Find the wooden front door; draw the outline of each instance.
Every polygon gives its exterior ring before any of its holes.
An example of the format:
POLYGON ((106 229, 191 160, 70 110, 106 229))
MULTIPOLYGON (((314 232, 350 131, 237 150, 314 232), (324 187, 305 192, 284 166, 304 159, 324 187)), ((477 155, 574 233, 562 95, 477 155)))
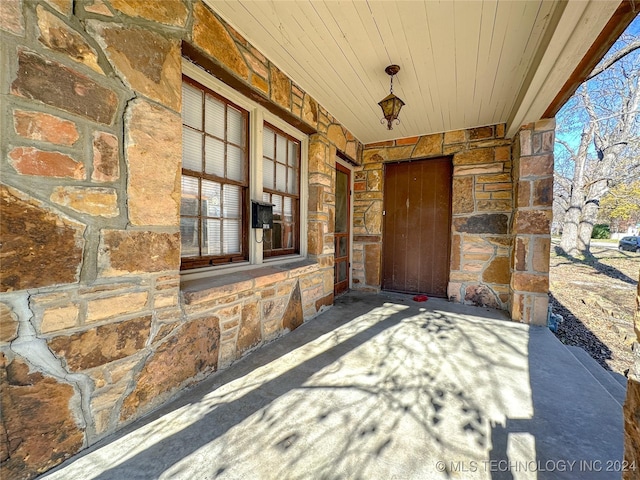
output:
POLYGON ((451 210, 452 166, 449 157, 408 162, 409 161, 386 165, 385 178, 383 217, 384 227, 382 273, 382 288, 386 290, 409 293, 422 293, 436 297, 446 297, 449 270, 451 210))
POLYGON ((350 264, 349 251, 350 217, 350 170, 336 163, 335 215, 334 246, 334 260, 335 264, 334 279, 334 295, 336 296, 348 290, 349 286, 349 278, 350 264))

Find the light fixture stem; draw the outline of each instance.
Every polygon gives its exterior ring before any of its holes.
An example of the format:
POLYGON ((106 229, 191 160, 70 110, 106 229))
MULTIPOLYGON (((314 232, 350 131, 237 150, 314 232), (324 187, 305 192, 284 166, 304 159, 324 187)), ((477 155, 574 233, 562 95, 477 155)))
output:
POLYGON ((393 93, 393 81, 394 75, 389 76, 391 77, 390 84, 390 93, 393 93))

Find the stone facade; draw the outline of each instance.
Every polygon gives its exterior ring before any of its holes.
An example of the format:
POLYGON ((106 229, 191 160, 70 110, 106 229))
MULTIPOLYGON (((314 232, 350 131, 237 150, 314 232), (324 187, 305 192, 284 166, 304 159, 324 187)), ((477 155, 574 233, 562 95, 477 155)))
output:
POLYGON ((293 329, 333 303, 333 237, 335 162, 337 150, 354 164, 361 158, 362 145, 323 107, 200 1, 167 0, 162 2, 99 0, 74 3, 66 0, 0 1, 2 113, 2 142, 0 198, 3 218, 0 242, 3 261, 0 294, 0 379, 2 390, 0 432, 0 477, 32 478, 176 395, 183 388, 293 329), (308 181, 312 196, 308 214, 308 260, 277 267, 262 267, 201 281, 181 282, 179 222, 181 143, 181 61, 185 54, 196 54, 239 91, 309 135, 308 181))
POLYGON ((3 95, 0 157, 2 225, 0 233, 0 381, 1 385, 0 476, 30 479, 158 406, 187 386, 300 325, 333 303, 335 168, 338 155, 354 169, 352 278, 355 289, 378 291, 381 280, 384 162, 450 156, 453 163, 452 251, 448 293, 451 300, 512 310, 516 320, 531 322, 543 309, 548 265, 546 211, 550 197, 549 121, 526 127, 514 141, 505 138, 504 124, 396 140, 364 147, 336 118, 200 0, 137 1, 125 0, 5 0, 0 3, 0 83, 3 95), (195 61, 231 87, 308 135, 306 236, 307 258, 285 265, 264 265, 210 278, 185 281, 180 276, 181 59, 195 61))

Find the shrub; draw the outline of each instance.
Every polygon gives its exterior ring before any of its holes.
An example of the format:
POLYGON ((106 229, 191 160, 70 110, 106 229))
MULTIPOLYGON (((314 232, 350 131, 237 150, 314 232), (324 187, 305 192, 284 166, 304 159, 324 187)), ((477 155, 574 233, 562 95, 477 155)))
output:
POLYGON ((591 237, 593 239, 609 239, 611 234, 609 225, 605 224, 596 224, 593 229, 591 237))

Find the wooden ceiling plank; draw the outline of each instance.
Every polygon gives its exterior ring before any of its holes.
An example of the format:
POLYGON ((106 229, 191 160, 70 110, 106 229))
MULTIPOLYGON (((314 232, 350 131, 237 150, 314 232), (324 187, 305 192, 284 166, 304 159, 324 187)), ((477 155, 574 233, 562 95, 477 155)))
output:
POLYGON ((488 98, 483 103, 485 109, 487 109, 486 114, 489 118, 495 118, 496 110, 495 104, 497 98, 505 93, 505 90, 501 90, 497 84, 497 79, 500 75, 505 62, 503 56, 505 45, 505 40, 510 23, 509 23, 513 6, 513 2, 508 2, 504 3, 499 3, 496 11, 493 31, 491 37, 491 46, 489 51, 488 66, 488 74, 492 80, 488 98))
POLYGON ((299 0, 291 1, 269 0, 204 0, 296 83, 311 95, 360 139, 367 142, 487 124, 505 120, 512 123, 539 116, 540 104, 548 105, 575 66, 575 52, 586 52, 593 40, 617 6, 595 0, 585 0, 584 18, 575 19, 560 10, 579 13, 580 7, 571 2, 561 8, 562 0, 482 0, 475 2, 416 0, 408 2, 376 0, 299 0), (408 103, 402 114, 403 125, 390 132, 379 126, 377 100, 388 91, 389 80, 383 69, 391 62, 400 64, 402 70, 394 82, 396 93, 408 103), (544 20, 548 14, 556 20, 551 29, 546 27, 544 20))
POLYGON ((451 110, 455 108, 455 91, 456 79, 454 42, 444 40, 449 38, 449 32, 453 31, 454 26, 452 2, 437 3, 433 2, 428 4, 427 16, 430 39, 432 47, 433 62, 435 66, 437 91, 437 101, 440 105, 441 127, 444 131, 452 130, 452 123, 451 110))
MULTIPOLYGON (((308 2, 294 2, 283 8, 281 4, 276 4, 280 9, 277 16, 283 24, 287 26, 288 36, 295 39, 287 49, 288 54, 292 57, 296 56, 303 57, 307 60, 304 65, 300 64, 289 72, 287 66, 277 65, 290 77, 296 79, 300 86, 325 107, 329 109, 329 113, 345 122, 349 120, 344 118, 344 113, 341 114, 340 105, 329 108, 336 91, 340 91, 345 104, 353 106, 357 99, 354 95, 350 95, 345 87, 344 76, 339 74, 335 66, 339 59, 336 55, 336 47, 324 23, 313 8, 309 8, 308 2), (343 85, 331 84, 330 79, 336 80, 343 85), (304 55, 299 54, 306 51, 304 55)), ((292 68, 292 64, 285 64, 292 68)))
MULTIPOLYGON (((343 61, 335 65, 336 69, 336 75, 343 77, 344 72, 355 81, 344 83, 338 90, 343 91, 349 91, 351 96, 358 105, 358 109, 365 112, 369 110, 372 115, 377 115, 376 109, 378 108, 369 90, 370 81, 368 73, 362 66, 361 60, 356 53, 348 35, 347 25, 343 31, 339 19, 347 16, 345 11, 346 5, 330 2, 331 9, 326 3, 315 2, 311 5, 316 9, 333 41, 341 52, 343 61)), ((343 111, 345 115, 354 117, 353 120, 363 126, 369 123, 364 119, 369 115, 353 115, 353 109, 346 105, 343 111)), ((357 22, 351 22, 351 28, 357 28, 357 22)), ((369 51, 364 47, 363 50, 369 51)))
MULTIPOLYGON (((543 1, 539 2, 524 2, 513 5, 510 14, 509 22, 517 22, 520 28, 516 31, 512 29, 508 30, 504 42, 506 47, 503 51, 502 60, 499 72, 496 78, 497 89, 501 91, 520 92, 533 59, 545 30, 548 11, 543 1)), ((495 106, 494 118, 506 122, 509 114, 513 108, 517 99, 517 95, 508 96, 501 95, 495 106)), ((547 8, 551 6, 550 2, 546 4, 547 8)))
POLYGON ((341 9, 331 2, 332 9, 330 10, 324 5, 319 2, 314 2, 313 6, 316 10, 318 15, 323 18, 323 24, 335 45, 340 50, 340 54, 334 53, 334 57, 342 55, 341 61, 333 65, 336 77, 340 78, 343 83, 334 87, 334 95, 341 99, 337 109, 331 112, 338 120, 355 128, 366 131, 376 127, 375 123, 379 116, 377 102, 370 99, 370 94, 363 80, 366 76, 362 70, 358 71, 359 63, 356 59, 352 49, 344 34, 335 18, 341 16, 341 9), (345 76, 354 80, 350 82, 344 82, 345 76))
POLYGON ((472 124, 477 116, 478 105, 474 105, 474 91, 475 79, 472 86, 468 81, 473 78, 477 70, 479 42, 481 27, 483 4, 479 2, 458 2, 454 4, 455 18, 455 55, 456 67, 457 109, 456 113, 458 120, 455 125, 458 129, 459 121, 464 125, 472 124))
POLYGON ((369 91, 377 93, 375 103, 373 107, 376 112, 377 121, 371 127, 371 136, 367 132, 368 143, 390 137, 390 133, 386 131, 379 133, 381 113, 378 109, 377 102, 385 96, 389 86, 389 78, 384 72, 384 68, 389 65, 389 57, 384 42, 384 40, 376 24, 373 13, 368 2, 354 2, 353 6, 357 14, 363 29, 366 33, 365 41, 369 43, 364 45, 364 48, 374 52, 376 55, 370 67, 374 80, 369 91))
MULTIPOLYGON (((392 2, 386 6, 387 10, 386 18, 388 27, 392 30, 394 39, 397 46, 394 51, 398 52, 391 61, 400 66, 400 71, 394 79, 394 93, 407 104, 403 109, 404 113, 401 117, 399 126, 394 126, 394 131, 400 129, 405 130, 399 135, 404 135, 404 132, 417 128, 417 119, 413 116, 407 114, 411 109, 422 108, 418 86, 420 81, 417 79, 409 44, 407 40, 407 33, 413 28, 401 14, 397 2, 392 2)), ((388 75, 384 74, 386 82, 386 88, 383 92, 388 92, 390 87, 390 79, 388 75)), ((416 14, 419 10, 421 2, 414 2, 416 14)))
MULTIPOLYGON (((402 39, 398 32, 403 28, 393 2, 370 1, 369 4, 375 24, 379 31, 387 54, 387 63, 381 67, 381 76, 386 78, 387 83, 385 91, 389 89, 389 78, 384 72, 384 68, 391 64, 397 64, 407 69, 407 64, 404 60, 403 53, 406 53, 401 46, 402 39)), ((408 98, 407 93, 404 89, 404 79, 406 75, 401 69, 401 73, 394 78, 394 93, 404 99, 408 98)), ((408 136, 408 132, 407 125, 401 123, 393 128, 394 135, 402 137, 408 136)))
MULTIPOLYGON (((410 132, 419 129, 424 129, 431 123, 430 119, 433 115, 433 110, 425 105, 421 87, 426 79, 418 77, 415 65, 420 63, 420 56, 414 58, 414 54, 412 50, 413 36, 417 31, 423 30, 426 22, 426 14, 424 2, 416 2, 412 4, 413 10, 410 14, 401 8, 400 2, 390 2, 389 7, 389 24, 393 31, 396 47, 398 51, 398 59, 397 63, 401 66, 401 70, 396 78, 398 85, 397 93, 406 103, 405 112, 401 117, 402 134, 408 137, 410 132), (422 115, 411 115, 415 111, 420 111, 422 115)), ((394 79, 394 92, 396 82, 394 79)), ((426 48, 423 43, 422 48, 426 48)))
MULTIPOLYGON (((296 79, 302 88, 323 105, 331 104, 330 99, 335 95, 336 87, 327 80, 333 79, 341 82, 343 87, 346 85, 344 76, 339 75, 335 65, 341 61, 335 47, 330 48, 334 43, 314 10, 307 8, 308 4, 304 2, 296 2, 286 5, 287 9, 280 4, 276 5, 277 17, 282 24, 286 26, 285 34, 289 41, 289 56, 295 63, 283 58, 284 64, 278 66, 290 77, 296 79), (295 62, 294 51, 297 57, 305 58, 305 63, 295 62), (299 55, 302 51, 307 54, 299 55)), ((357 99, 344 94, 346 104, 357 99)), ((334 110, 329 113, 339 118, 339 113, 334 110)))
MULTIPOLYGON (((552 20, 555 4, 552 2, 540 1, 537 9, 532 17, 530 32, 526 43, 520 56, 518 84, 514 88, 520 93, 524 87, 528 77, 532 74, 530 70, 537 67, 535 60, 548 29, 552 20)), ((509 102, 505 102, 502 110, 499 114, 501 121, 508 122, 512 112, 517 104, 521 99, 514 95, 509 102)), ((528 15, 526 11, 522 15, 524 16, 528 15)))
MULTIPOLYGON (((334 43, 314 9, 310 8, 308 2, 295 2, 280 10, 280 17, 287 20, 287 24, 294 24, 299 28, 293 33, 297 38, 301 49, 307 52, 308 65, 311 67, 311 71, 307 71, 309 79, 319 84, 317 80, 319 75, 323 73, 336 73, 335 71, 331 72, 332 66, 334 62, 341 62, 340 58, 334 58, 335 52, 334 43), (324 72, 320 65, 329 65, 329 72, 324 72)), ((328 89, 325 93, 330 94, 332 89, 328 89)))
MULTIPOLYGON (((231 21, 229 23, 240 31, 255 48, 262 52, 270 52, 269 60, 291 76, 295 72, 305 71, 309 68, 313 68, 313 64, 308 61, 301 61, 291 53, 290 49, 285 48, 286 44, 291 44, 291 40, 282 35, 290 35, 282 32, 280 17, 274 7, 273 3, 267 2, 225 2, 216 4, 223 17, 233 14, 226 8, 233 9, 234 5, 240 6, 244 11, 237 11, 236 15, 241 15, 244 28, 240 28, 231 21), (256 40, 249 34, 243 33, 246 31, 251 32, 262 40, 256 40)), ((298 44, 293 44, 293 51, 302 47, 298 44)), ((309 56, 300 56, 305 59, 309 56)))
MULTIPOLYGON (((412 30, 416 42, 410 42, 410 53, 413 59, 413 63, 420 86, 420 91, 427 91, 428 99, 423 100, 422 104, 430 113, 428 117, 428 124, 431 130, 443 131, 445 126, 442 114, 442 97, 440 93, 438 82, 438 67, 436 63, 434 50, 438 47, 433 44, 429 21, 430 11, 429 2, 424 2, 419 18, 411 11, 411 4, 403 4, 402 14, 407 15, 412 18, 420 21, 412 30)), ((411 22, 413 20, 405 19, 405 21, 411 22)))
POLYGON ((477 53, 476 70, 473 79, 473 111, 477 115, 475 119, 471 118, 471 123, 481 124, 486 117, 484 104, 485 106, 492 86, 488 60, 490 54, 492 38, 492 33, 495 23, 497 4, 497 0, 483 0, 480 22, 480 30, 477 48, 477 53))
MULTIPOLYGON (((263 37, 270 37, 270 43, 260 50, 273 52, 269 59, 291 78, 296 79, 296 83, 300 83, 302 88, 317 100, 326 105, 326 100, 333 97, 334 92, 327 83, 317 80, 329 78, 320 65, 332 63, 326 57, 327 49, 319 47, 319 45, 331 45, 330 39, 321 30, 320 21, 308 21, 308 11, 303 13, 300 9, 301 2, 295 2, 284 7, 280 2, 250 2, 251 8, 246 11, 259 23, 259 28, 263 29, 263 37), (310 28, 316 29, 315 34, 311 35, 310 28), (324 62, 314 61, 323 56, 324 62), (312 41, 319 38, 321 41, 312 41)), ((340 78, 334 73, 333 78, 340 78)))
MULTIPOLYGON (((362 97, 365 103, 363 115, 356 115, 365 129, 374 130, 380 128, 381 112, 377 102, 385 96, 386 86, 381 80, 381 74, 372 67, 384 62, 384 50, 371 42, 368 32, 356 8, 356 3, 347 2, 339 15, 332 12, 333 18, 344 37, 350 51, 354 68, 363 84, 362 97)), ((371 22, 371 16, 365 19, 371 22)))

